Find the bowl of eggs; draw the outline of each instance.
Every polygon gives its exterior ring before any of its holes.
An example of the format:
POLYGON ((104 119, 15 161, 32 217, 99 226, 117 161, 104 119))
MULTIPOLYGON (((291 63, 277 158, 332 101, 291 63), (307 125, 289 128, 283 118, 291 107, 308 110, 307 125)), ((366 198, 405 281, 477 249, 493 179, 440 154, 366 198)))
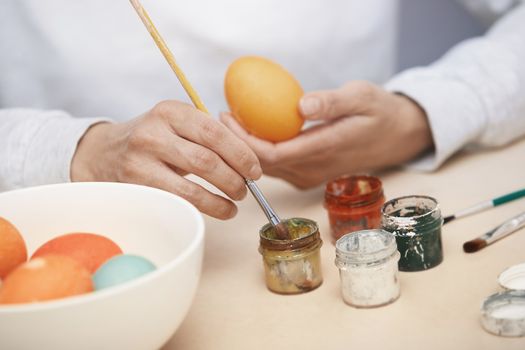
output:
POLYGON ((118 183, 70 183, 34 187, 0 193, 0 349, 157 349, 167 342, 182 322, 190 307, 198 285, 203 257, 204 223, 202 216, 189 202, 168 192, 144 186, 118 183))

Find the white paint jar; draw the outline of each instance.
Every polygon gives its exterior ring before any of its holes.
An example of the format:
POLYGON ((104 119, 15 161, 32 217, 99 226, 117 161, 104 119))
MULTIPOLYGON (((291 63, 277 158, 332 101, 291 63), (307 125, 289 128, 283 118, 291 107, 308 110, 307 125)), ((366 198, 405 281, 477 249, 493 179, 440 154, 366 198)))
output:
POLYGON ((342 297, 346 304, 361 308, 374 307, 388 304, 396 300, 400 294, 400 286, 398 278, 398 262, 400 258, 400 254, 397 249, 395 237, 392 233, 379 229, 352 232, 341 237, 336 243, 336 256, 335 263, 340 273, 342 297))

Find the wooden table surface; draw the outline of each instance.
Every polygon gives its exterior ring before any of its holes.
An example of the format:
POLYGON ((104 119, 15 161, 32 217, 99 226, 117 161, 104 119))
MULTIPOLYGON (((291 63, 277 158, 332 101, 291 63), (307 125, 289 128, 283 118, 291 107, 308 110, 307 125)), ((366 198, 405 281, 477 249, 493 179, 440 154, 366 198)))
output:
MULTIPOLYGON (((480 323, 480 305, 487 296, 500 290, 497 281, 498 273, 512 265, 525 262, 525 228, 475 254, 465 254, 462 249, 462 243, 480 235, 506 219, 525 211, 525 198, 477 215, 452 222, 443 227, 444 261, 436 268, 420 272, 400 272, 401 297, 391 305, 370 309, 357 309, 344 304, 341 298, 338 271, 334 264, 335 248, 331 242, 326 212, 322 206, 323 187, 302 192, 279 180, 264 177, 258 184, 282 217, 306 217, 318 222, 324 243, 321 251, 324 281, 318 289, 305 294, 289 296, 277 295, 267 290, 264 283, 262 259, 258 252, 258 230, 266 221, 253 198, 247 197, 239 206, 239 213, 235 219, 225 222, 207 218, 205 257, 200 285, 190 311, 182 325, 163 349, 228 349, 302 349, 464 349, 525 349, 525 338, 509 338, 494 336, 484 331, 480 323)), ((444 216, 483 200, 492 198, 525 187, 525 139, 502 149, 456 156, 435 173, 418 173, 400 169, 380 174, 387 199, 409 194, 423 194, 435 197, 440 203, 444 216)))

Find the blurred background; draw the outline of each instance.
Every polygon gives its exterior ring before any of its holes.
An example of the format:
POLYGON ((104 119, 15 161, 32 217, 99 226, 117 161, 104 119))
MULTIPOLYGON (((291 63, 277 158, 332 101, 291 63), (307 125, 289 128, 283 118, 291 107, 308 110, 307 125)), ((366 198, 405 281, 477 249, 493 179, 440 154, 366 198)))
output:
POLYGON ((486 29, 482 22, 470 13, 456 0, 401 0, 400 31, 400 43, 398 54, 398 71, 418 65, 426 65, 438 58, 453 45, 466 38, 481 35, 486 29))

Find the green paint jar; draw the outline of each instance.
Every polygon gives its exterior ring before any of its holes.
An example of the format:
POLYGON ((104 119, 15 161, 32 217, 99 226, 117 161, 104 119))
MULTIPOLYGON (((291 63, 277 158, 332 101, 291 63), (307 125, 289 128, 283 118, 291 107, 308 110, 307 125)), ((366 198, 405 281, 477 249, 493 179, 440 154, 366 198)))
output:
POLYGON ((430 269, 440 264, 443 259, 443 255, 441 235, 441 229, 443 221, 438 203, 433 197, 413 195, 392 199, 384 204, 381 211, 382 214, 381 225, 383 229, 395 234, 397 246, 401 256, 398 264, 400 271, 418 271, 430 269))

